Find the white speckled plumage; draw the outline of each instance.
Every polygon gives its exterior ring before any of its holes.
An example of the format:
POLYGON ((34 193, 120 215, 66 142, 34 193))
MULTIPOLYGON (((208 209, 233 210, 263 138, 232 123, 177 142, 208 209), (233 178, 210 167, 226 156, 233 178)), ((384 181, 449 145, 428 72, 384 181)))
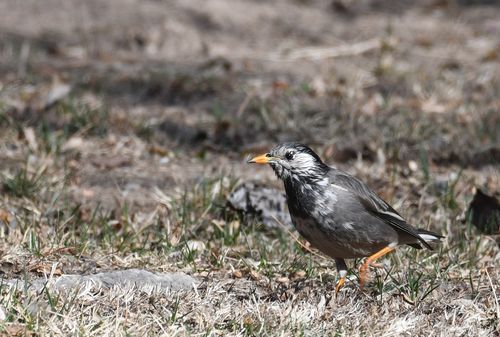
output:
POLYGON ((265 156, 269 158, 268 162, 276 174, 284 183, 291 218, 298 232, 322 252, 335 259, 339 272, 345 276, 346 265, 344 259, 369 256, 387 247, 392 248, 399 244, 408 244, 416 248, 423 246, 430 248, 427 241, 439 240, 440 236, 431 232, 413 228, 389 205, 360 180, 340 170, 330 167, 323 163, 319 156, 306 146, 298 143, 285 143, 275 147, 265 156))

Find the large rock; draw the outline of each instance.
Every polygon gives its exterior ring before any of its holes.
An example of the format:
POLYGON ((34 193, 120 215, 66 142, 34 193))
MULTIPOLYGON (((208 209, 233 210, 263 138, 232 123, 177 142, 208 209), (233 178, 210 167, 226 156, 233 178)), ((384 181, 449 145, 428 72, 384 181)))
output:
MULTIPOLYGON (((60 290, 70 290, 79 287, 91 286, 98 289, 103 288, 134 286, 141 289, 146 288, 157 291, 168 290, 188 290, 193 288, 197 283, 195 279, 188 275, 180 272, 174 273, 153 273, 149 271, 138 269, 130 269, 126 270, 122 270, 98 273, 91 275, 65 275, 48 280, 39 278, 31 281, 26 281, 30 287, 40 290, 47 286, 53 289, 60 290)), ((25 285, 23 279, 11 279, 4 282, 10 285, 19 287, 25 285)))
POLYGON ((286 226, 292 226, 292 222, 287 208, 286 197, 284 193, 277 189, 261 183, 251 182, 245 182, 236 187, 227 200, 229 205, 236 210, 242 212, 247 216, 254 217, 268 228, 276 228, 280 227, 280 223, 286 226))

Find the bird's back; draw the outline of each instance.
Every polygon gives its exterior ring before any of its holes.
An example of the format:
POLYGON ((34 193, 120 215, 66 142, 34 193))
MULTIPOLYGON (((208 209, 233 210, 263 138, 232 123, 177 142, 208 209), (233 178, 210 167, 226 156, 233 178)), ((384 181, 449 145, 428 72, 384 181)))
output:
POLYGON ((297 230, 305 238, 314 246, 331 257, 353 258, 367 256, 386 246, 393 241, 397 241, 397 232, 381 220, 373 217, 356 198, 354 194, 350 193, 343 188, 336 188, 328 179, 326 184, 324 183, 308 186, 303 183, 285 182, 285 186, 291 217, 297 230))

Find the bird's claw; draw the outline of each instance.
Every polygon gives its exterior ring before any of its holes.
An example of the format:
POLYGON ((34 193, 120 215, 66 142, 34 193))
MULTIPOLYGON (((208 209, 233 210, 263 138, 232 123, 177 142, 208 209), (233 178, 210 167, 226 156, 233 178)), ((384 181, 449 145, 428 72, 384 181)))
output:
POLYGON ((337 294, 344 285, 345 283, 345 277, 341 277, 343 278, 340 278, 335 287, 336 293, 337 294))

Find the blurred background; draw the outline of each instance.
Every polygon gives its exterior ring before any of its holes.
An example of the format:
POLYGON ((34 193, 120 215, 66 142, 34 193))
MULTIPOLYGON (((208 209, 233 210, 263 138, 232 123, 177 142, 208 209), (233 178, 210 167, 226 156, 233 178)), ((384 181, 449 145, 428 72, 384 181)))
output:
POLYGON ((117 188, 133 204, 147 204, 137 192, 156 186, 162 189, 194 181, 201 175, 228 174, 244 175, 249 171, 243 163, 245 154, 263 151, 284 140, 296 140, 312 145, 327 161, 350 167, 353 161, 406 164, 411 160, 424 167, 431 165, 477 169, 499 161, 500 7, 493 1, 410 1, 370 0, 208 1, 114 0, 102 1, 44 0, 5 0, 0 3, 0 99, 4 169, 26 157, 26 151, 38 154, 61 154, 73 171, 73 193, 81 200, 99 198, 101 202, 114 202, 111 191, 117 188))

